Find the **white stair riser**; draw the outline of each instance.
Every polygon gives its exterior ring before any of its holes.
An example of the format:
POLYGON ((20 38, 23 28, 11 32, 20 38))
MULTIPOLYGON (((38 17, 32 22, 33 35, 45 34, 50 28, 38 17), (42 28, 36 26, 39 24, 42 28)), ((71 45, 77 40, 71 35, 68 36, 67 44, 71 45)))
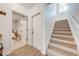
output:
MULTIPOLYGON (((55 51, 64 55, 71 56, 69 55, 73 56, 77 56, 77 54, 74 54, 72 50, 72 53, 66 50, 60 49, 51 45, 49 45, 49 48, 53 50, 54 51, 55 51)), ((62 48, 62 47, 61 46, 61 48, 62 48)))
POLYGON ((52 43, 61 45, 71 48, 76 49, 76 45, 74 44, 67 43, 61 42, 51 39, 50 42, 52 42, 52 43))

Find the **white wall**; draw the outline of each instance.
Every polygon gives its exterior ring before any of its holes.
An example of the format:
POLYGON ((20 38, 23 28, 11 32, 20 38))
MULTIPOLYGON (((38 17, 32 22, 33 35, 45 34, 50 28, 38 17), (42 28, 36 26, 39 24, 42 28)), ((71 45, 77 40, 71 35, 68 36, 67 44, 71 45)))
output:
POLYGON ((48 42, 50 38, 53 26, 53 23, 54 17, 56 14, 56 4, 52 3, 53 4, 47 4, 49 5, 46 4, 44 12, 45 20, 45 51, 47 48, 48 42))
POLYGON ((69 14, 75 17, 75 21, 79 24, 79 3, 69 3, 68 6, 68 10, 69 14))
POLYGON ((4 16, 0 15, 0 31, 3 35, 3 39, 2 37, 3 41, 4 50, 3 54, 5 55, 8 54, 11 50, 12 46, 11 48, 12 43, 11 45, 12 41, 12 10, 26 16, 28 15, 28 9, 25 7, 19 4, 11 4, 7 3, 9 4, 2 4, 4 3, 0 4, 0 8, 3 8, 6 13, 6 16, 4 16))
POLYGON ((28 8, 23 6, 20 4, 16 3, 12 3, 11 6, 13 11, 17 12, 23 15, 28 16, 29 10, 28 8))
POLYGON ((0 8, 3 8, 6 13, 6 16, 2 15, 0 15, 0 32, 2 33, 3 37, 2 36, 3 42, 4 51, 3 54, 8 53, 8 52, 11 48, 11 43, 12 35, 11 37, 12 31, 12 14, 11 10, 12 10, 10 6, 10 4, 0 4, 0 8))
POLYGON ((54 18, 55 21, 63 20, 67 19, 67 12, 61 12, 63 13, 56 14, 56 16, 54 18))

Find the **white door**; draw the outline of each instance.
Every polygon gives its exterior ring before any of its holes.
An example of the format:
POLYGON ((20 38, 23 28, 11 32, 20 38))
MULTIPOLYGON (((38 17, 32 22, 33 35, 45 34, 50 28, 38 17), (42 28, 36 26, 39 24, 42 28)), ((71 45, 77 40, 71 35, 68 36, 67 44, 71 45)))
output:
POLYGON ((37 18, 38 16, 37 21, 38 19, 38 48, 41 52, 41 49, 42 45, 41 47, 42 43, 41 41, 42 39, 42 28, 41 24, 42 26, 41 21, 41 14, 38 14, 37 18))
POLYGON ((33 16, 33 31, 32 29, 33 33, 32 32, 33 35, 33 46, 38 49, 41 50, 41 14, 39 13, 33 16))

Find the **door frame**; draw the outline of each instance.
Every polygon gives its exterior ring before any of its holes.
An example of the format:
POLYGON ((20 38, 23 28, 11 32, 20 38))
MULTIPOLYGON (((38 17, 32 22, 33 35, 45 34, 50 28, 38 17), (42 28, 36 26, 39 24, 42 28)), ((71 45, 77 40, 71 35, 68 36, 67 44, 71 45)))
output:
MULTIPOLYGON (((36 14, 32 16, 32 45, 34 48, 33 43, 33 17, 37 16, 38 15, 42 13, 40 12, 36 13, 36 14)), ((42 39, 41 41, 41 49, 42 47, 42 39)), ((42 30, 42 25, 41 26, 41 32, 42 30)), ((42 17, 41 15, 41 19, 42 20, 42 17)), ((43 22, 41 21, 41 23, 43 22)), ((42 37, 42 36, 41 35, 41 37, 42 37)))
MULTIPOLYGON (((12 10, 12 13, 14 12, 26 18, 27 24, 27 39, 26 43, 28 44, 28 16, 18 12, 14 10, 12 10)), ((12 38, 11 41, 11 49, 13 52, 14 48, 12 44, 12 38)), ((23 37, 19 38, 22 39, 22 38, 23 37)), ((14 15, 12 15, 12 16, 13 16, 14 15)), ((13 19, 12 18, 12 20, 13 20, 13 19)))

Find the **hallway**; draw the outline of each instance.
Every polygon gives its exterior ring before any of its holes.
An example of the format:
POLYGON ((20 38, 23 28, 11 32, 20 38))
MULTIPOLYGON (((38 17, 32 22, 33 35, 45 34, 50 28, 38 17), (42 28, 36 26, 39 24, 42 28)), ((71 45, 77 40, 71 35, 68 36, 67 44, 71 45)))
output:
POLYGON ((1 10, 2 14, 1 12, 0 23, 0 47, 1 45, 0 50, 1 48, 0 53, 1 51, 0 55, 5 56, 36 56, 41 56, 42 54, 48 56, 79 56, 79 23, 78 19, 79 15, 77 9, 78 11, 79 7, 75 7, 78 6, 79 6, 79 4, 76 4, 72 3, 74 4, 60 3, 30 3, 26 4, 28 3, 15 3, 10 4, 0 4, 1 10), (72 7, 74 8, 71 8, 72 7))
POLYGON ((7 56, 42 56, 41 52, 35 48, 33 48, 33 47, 29 45, 25 45, 15 50, 11 53, 7 56))

